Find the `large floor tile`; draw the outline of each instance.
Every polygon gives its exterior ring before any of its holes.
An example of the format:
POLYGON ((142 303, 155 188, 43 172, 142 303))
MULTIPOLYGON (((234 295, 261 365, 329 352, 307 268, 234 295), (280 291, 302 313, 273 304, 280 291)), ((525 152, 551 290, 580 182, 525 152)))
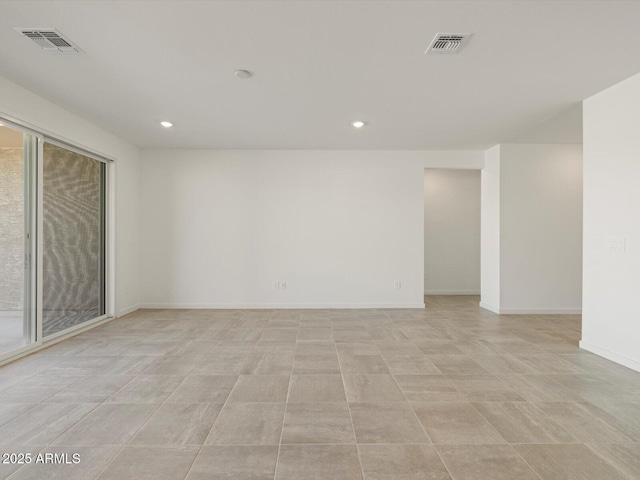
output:
POLYGON ((100 403, 109 398, 132 379, 133 375, 99 375, 95 376, 88 376, 80 378, 73 383, 65 387, 54 395, 47 398, 45 402, 66 403, 73 403, 77 402, 90 403, 100 403))
POLYGON ((81 452, 82 465, 29 468, 0 464, 0 477, 94 480, 98 477, 172 478, 244 480, 303 479, 352 478, 381 479, 490 479, 532 478, 573 480, 639 478, 640 406, 640 374, 578 349, 580 317, 563 315, 498 315, 479 308, 475 296, 428 296, 425 309, 275 310, 141 310, 0 368, 0 451, 12 452, 48 450, 55 453, 81 452))
POLYGON ((485 355, 473 355, 473 360, 493 375, 526 374, 530 374, 537 373, 535 369, 520 361, 519 361, 517 357, 510 355, 487 354, 485 355))
POLYGON ((580 401, 584 401, 584 398, 566 388, 551 376, 541 375, 528 375, 501 375, 499 378, 513 390, 526 400, 533 402, 580 401))
POLYGON ((63 404, 52 403, 38 405, 34 408, 26 411, 11 421, 0 427, 0 443, 9 443, 15 445, 48 445, 67 430, 96 408, 97 404, 73 404, 69 403, 63 404))
POLYGON ((282 444, 344 444, 355 443, 353 429, 348 406, 344 401, 339 403, 294 403, 287 405, 282 436, 282 444))
POLYGON ((537 408, 528 402, 473 402, 476 408, 502 436, 506 440, 511 443, 573 443, 579 441, 568 432, 537 408))
POLYGON ((202 445, 206 438, 223 405, 222 403, 164 403, 152 416, 137 433, 130 443, 132 445, 167 446, 202 445))
POLYGON ((391 374, 386 364, 380 355, 354 355, 342 354, 340 357, 341 372, 344 374, 391 374))
POLYGON ((209 445, 254 445, 258 444, 269 445, 279 444, 285 409, 285 403, 227 403, 217 418, 205 443, 209 445))
MULTIPOLYGON (((71 448, 52 446, 43 449, 40 453, 46 458, 47 454, 56 455, 65 459, 65 463, 54 464, 41 462, 37 463, 35 461, 28 465, 23 466, 11 476, 11 480, 79 480, 94 479, 113 459, 121 450, 120 446, 89 447, 77 446, 71 448), (74 454, 78 455, 79 462, 74 463, 74 454)), ((0 468, 0 478, 8 478, 7 472, 3 470, 4 464, 0 468)), ((32 458, 36 459, 37 452, 33 451, 32 458)))
POLYGON ((385 354, 381 356, 393 375, 433 375, 440 374, 440 372, 432 362, 424 355, 409 355, 385 354))
POLYGON ((496 377, 489 375, 453 375, 449 377, 455 387, 459 391, 470 401, 525 401, 522 397, 506 384, 496 377))
POLYGON ((539 478, 514 449, 508 445, 437 445, 437 449, 448 470, 455 480, 539 480, 539 478))
POLYGON ((432 445, 358 445, 363 472, 367 480, 451 480, 450 476, 432 445))
POLYGON ((248 358, 241 373, 248 375, 290 375, 293 362, 293 354, 267 353, 253 353, 248 358))
POLYGON ((399 402, 406 401, 404 396, 391 375, 368 375, 362 374, 360 375, 344 375, 345 388, 348 401, 357 403, 368 402, 399 402))
POLYGON ((180 480, 184 479, 198 452, 198 448, 194 447, 137 447, 129 446, 124 448, 99 476, 96 480, 137 480, 147 478, 157 480, 180 480))
POLYGON ((199 355, 172 355, 168 356, 163 356, 157 359, 142 372, 143 375, 168 375, 185 376, 189 374, 202 359, 199 355))
POLYGON ((234 375, 189 375, 184 380, 173 392, 167 401, 171 403, 178 403, 183 402, 192 403, 196 402, 211 403, 224 403, 227 399, 237 381, 238 377, 234 375))
POLYGON ((290 377, 287 375, 269 376, 265 375, 241 375, 235 385, 228 399, 229 402, 286 402, 289 387, 290 377))
POLYGON ((396 443, 429 443, 430 439, 425 433, 414 411, 408 403, 352 403, 350 406, 357 442, 362 444, 377 443, 389 444, 396 443))
POLYGON ((346 402, 346 396, 341 375, 293 375, 291 378, 291 384, 288 401, 291 403, 309 403, 332 402, 346 402))
POLYGON ((602 458, 615 467, 632 480, 640 480, 640 443, 634 443, 630 444, 592 444, 587 445, 602 458))
POLYGON ((37 404, 23 403, 8 403, 4 404, 0 403, 0 426, 4 425, 28 410, 38 405, 37 404))
POLYGON ((440 444, 485 444, 504 443, 505 441, 502 437, 484 418, 470 402, 431 402, 412 404, 419 419, 425 428, 433 443, 440 444))
POLYGON ((574 479, 585 480, 625 480, 625 477, 612 466, 584 445, 576 444, 572 445, 515 445, 514 447, 542 480, 574 479))
POLYGON ((206 446, 201 449, 188 475, 186 480, 273 480, 278 450, 278 446, 260 446, 206 446))
POLYGON ((337 354, 333 353, 334 354, 316 355, 295 355, 293 365, 293 374, 340 374, 340 366, 339 366, 337 354))
POLYGON ((489 372, 473 360, 472 356, 464 355, 437 354, 439 355, 428 355, 429 360, 437 367, 440 372, 446 375, 478 375, 489 374, 489 372))
POLYGON ((55 445, 84 446, 109 445, 123 445, 128 442, 147 419, 158 409, 159 405, 146 403, 126 404, 113 403, 100 405, 67 431, 54 442, 55 445))
POLYGON ((363 478, 357 451, 355 445, 283 445, 281 448, 276 471, 276 480, 325 480, 329 479, 352 480, 359 480, 363 478))
POLYGON ((455 386, 453 381, 448 377, 440 375, 396 375, 395 378, 401 390, 409 402, 452 401, 463 401, 467 399, 455 386))
POLYGON ((185 377, 179 376, 138 375, 134 378, 109 398, 106 402, 115 403, 163 403, 183 381, 185 377))
POLYGON ((536 407, 570 433, 581 442, 590 443, 623 443, 640 441, 640 437, 634 438, 626 433, 626 425, 620 420, 610 415, 601 409, 589 403, 553 402, 555 403, 535 403, 536 407))

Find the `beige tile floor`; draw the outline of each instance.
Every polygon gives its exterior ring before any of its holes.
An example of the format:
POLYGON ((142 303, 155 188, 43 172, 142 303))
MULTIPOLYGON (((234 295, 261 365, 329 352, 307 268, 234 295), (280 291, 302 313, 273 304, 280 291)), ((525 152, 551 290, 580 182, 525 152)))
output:
POLYGON ((486 480, 568 479, 593 480, 640 479, 640 374, 578 349, 581 319, 577 316, 499 316, 478 308, 477 297, 427 297, 427 310, 334 310, 268 311, 150 310, 136 312, 0 369, 0 453, 80 454, 80 464, 0 464, 0 479, 147 479, 409 480, 425 479, 486 480))

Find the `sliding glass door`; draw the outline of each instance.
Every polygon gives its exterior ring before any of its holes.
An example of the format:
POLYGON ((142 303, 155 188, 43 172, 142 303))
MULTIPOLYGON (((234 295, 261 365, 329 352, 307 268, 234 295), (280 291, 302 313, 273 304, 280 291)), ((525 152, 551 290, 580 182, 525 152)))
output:
POLYGON ((18 121, 0 118, 0 363, 95 322, 108 318, 113 301, 108 295, 108 236, 109 214, 107 184, 110 159, 40 132, 18 121))
POLYGON ((105 223, 106 213, 105 190, 106 166, 103 162, 56 144, 45 142, 43 148, 43 196, 42 257, 43 261, 42 330, 44 339, 104 316, 106 312, 105 297, 105 223))
POLYGON ((0 359, 7 356, 12 352, 20 352, 36 341, 35 288, 35 245, 34 241, 35 225, 37 137, 0 123, 0 359))

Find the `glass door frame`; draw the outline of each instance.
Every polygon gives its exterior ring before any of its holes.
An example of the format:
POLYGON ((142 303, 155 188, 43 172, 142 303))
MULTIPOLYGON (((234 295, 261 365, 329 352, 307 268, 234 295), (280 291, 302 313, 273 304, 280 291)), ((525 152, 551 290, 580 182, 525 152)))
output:
POLYGON ((8 352, 0 352, 0 366, 6 363, 80 332, 111 319, 115 318, 115 179, 116 159, 67 140, 0 112, 0 123, 21 133, 31 135, 35 139, 37 146, 23 174, 25 183, 25 213, 28 208, 28 217, 25 221, 25 260, 28 264, 29 279, 25 281, 25 304, 23 308, 28 309, 30 331, 23 327, 23 335, 30 338, 31 342, 8 352), (103 238, 104 246, 103 273, 105 314, 43 338, 43 234, 43 191, 44 169, 44 145, 45 141, 76 152, 103 163, 104 174, 102 180, 104 210, 102 212, 104 233, 103 238))
MULTIPOLYGON (((110 213, 114 210, 112 205, 114 188, 112 181, 113 176, 111 172, 115 162, 85 149, 81 148, 55 137, 44 135, 39 144, 39 173, 41 180, 40 185, 44 184, 44 144, 48 143, 71 151, 90 158, 102 164, 101 186, 101 222, 103 227, 102 244, 104 256, 101 262, 101 268, 103 287, 102 292, 105 313, 100 316, 46 336, 42 337, 44 345, 59 337, 65 336, 77 330, 81 330, 114 317, 112 313, 114 310, 111 280, 113 277, 110 259, 113 258, 113 249, 114 241, 111 236, 113 215, 110 213)), ((43 316, 41 308, 39 314, 39 332, 43 332, 42 320, 43 316)), ((43 204, 39 204, 40 222, 43 222, 43 204)), ((42 258, 44 250, 43 245, 40 245, 39 253, 42 258)), ((42 299, 42 291, 37 298, 42 299)), ((40 300, 40 308, 44 303, 40 300)), ((41 223, 40 231, 44 230, 41 223)), ((40 196, 42 202, 43 197, 42 192, 40 196)), ((40 257, 40 266, 43 263, 40 257)), ((39 241, 42 241, 42 234, 39 241)))
POLYGON ((4 352, 0 352, 0 362, 3 362, 42 346, 42 341, 38 333, 40 331, 38 323, 40 317, 38 300, 39 296, 38 268, 40 264, 38 257, 39 222, 38 211, 40 198, 39 185, 39 155, 41 134, 17 122, 2 116, 0 122, 6 127, 23 135, 23 170, 22 177, 24 194, 23 199, 23 229, 23 266, 24 264, 22 317, 23 323, 23 346, 4 352))

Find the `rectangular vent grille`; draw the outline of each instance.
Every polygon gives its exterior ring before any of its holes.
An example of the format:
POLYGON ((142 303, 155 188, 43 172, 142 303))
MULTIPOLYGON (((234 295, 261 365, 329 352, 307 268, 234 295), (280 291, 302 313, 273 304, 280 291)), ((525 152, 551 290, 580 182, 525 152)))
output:
POLYGON ((15 28, 14 30, 30 39, 43 50, 52 53, 82 53, 82 50, 74 44, 55 29, 51 28, 15 28))
POLYGON ((458 53, 467 41, 471 34, 466 33, 464 34, 437 34, 433 40, 425 53, 430 53, 447 54, 458 53))

